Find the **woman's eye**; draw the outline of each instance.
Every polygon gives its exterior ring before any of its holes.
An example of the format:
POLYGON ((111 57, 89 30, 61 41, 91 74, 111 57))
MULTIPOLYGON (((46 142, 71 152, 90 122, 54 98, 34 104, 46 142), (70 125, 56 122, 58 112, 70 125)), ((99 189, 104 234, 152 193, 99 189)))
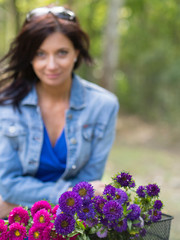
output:
POLYGON ((58 53, 60 56, 64 56, 68 54, 68 51, 66 50, 59 50, 58 53))
POLYGON ((44 57, 45 55, 46 54, 42 51, 38 51, 36 54, 37 57, 44 57))

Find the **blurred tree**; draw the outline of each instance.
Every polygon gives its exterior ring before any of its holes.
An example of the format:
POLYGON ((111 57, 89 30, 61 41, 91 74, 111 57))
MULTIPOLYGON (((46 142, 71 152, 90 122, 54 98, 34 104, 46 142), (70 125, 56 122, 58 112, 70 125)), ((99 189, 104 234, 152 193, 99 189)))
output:
POLYGON ((118 64, 119 48, 119 44, 120 38, 118 30, 118 26, 120 18, 120 8, 123 6, 124 0, 111 0, 109 1, 108 2, 108 11, 106 19, 106 25, 103 37, 103 60, 102 75, 101 82, 102 86, 112 91, 116 90, 115 89, 115 76, 117 69, 118 64))

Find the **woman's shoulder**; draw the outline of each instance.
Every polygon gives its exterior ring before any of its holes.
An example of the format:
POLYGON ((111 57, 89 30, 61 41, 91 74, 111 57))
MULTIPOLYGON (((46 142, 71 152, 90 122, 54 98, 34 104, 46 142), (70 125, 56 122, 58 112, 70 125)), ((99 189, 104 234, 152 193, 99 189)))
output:
POLYGON ((96 103, 99 104, 102 102, 104 104, 113 105, 117 105, 115 106, 119 107, 119 103, 117 98, 115 94, 100 86, 95 83, 88 81, 84 79, 80 78, 80 80, 82 84, 85 89, 86 93, 86 97, 92 100, 97 101, 96 103))

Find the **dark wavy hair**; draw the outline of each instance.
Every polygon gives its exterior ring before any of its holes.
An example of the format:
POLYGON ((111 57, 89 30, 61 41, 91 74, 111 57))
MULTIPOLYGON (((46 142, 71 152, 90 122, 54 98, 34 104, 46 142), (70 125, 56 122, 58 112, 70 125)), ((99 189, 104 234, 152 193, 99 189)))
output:
POLYGON ((78 68, 83 60, 88 64, 92 63, 92 59, 89 53, 89 37, 81 28, 77 16, 75 21, 70 21, 59 18, 50 13, 42 16, 35 17, 29 21, 25 20, 25 21, 20 32, 11 44, 8 52, 0 61, 0 75, 0 86, 1 90, 0 95, 0 104, 4 104, 11 103, 15 107, 19 107, 20 102, 28 93, 32 88, 33 84, 39 81, 33 70, 31 63, 36 53, 40 46, 46 38, 50 35, 55 32, 59 32, 65 35, 72 42, 75 49, 79 50, 78 58, 74 65, 74 70, 78 68))

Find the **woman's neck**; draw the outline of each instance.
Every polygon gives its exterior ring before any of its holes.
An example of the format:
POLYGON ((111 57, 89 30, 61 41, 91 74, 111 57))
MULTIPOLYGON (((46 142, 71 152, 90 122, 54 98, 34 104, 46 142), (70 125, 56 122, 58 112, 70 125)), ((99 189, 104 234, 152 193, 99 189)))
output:
POLYGON ((65 101, 69 100, 70 96, 71 86, 72 81, 70 82, 68 82, 62 86, 51 86, 41 83, 43 82, 38 82, 36 86, 36 88, 39 100, 42 101, 45 99, 49 99, 49 101, 55 101, 53 102, 61 101, 65 101))

